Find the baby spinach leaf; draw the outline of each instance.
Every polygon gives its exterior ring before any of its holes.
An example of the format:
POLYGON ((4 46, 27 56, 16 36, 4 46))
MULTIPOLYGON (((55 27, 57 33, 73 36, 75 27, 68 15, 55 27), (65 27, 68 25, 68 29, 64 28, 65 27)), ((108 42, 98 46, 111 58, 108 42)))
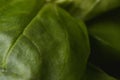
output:
POLYGON ((17 1, 13 0, 13 1, 4 7, 0 9, 1 10, 0 17, 0 80, 80 80, 80 79, 84 72, 87 61, 87 60, 89 53, 89 45, 87 32, 85 27, 83 23, 78 21, 72 17, 65 11, 53 4, 47 4, 41 9, 43 10, 39 10, 43 4, 43 3, 31 0, 24 0, 17 1), (36 4, 41 3, 39 6, 36 4), (30 3, 27 5, 25 4, 30 3))
MULTIPOLYGON (((3 56, 7 54, 9 50, 12 45, 16 40, 16 39, 20 34, 24 28, 24 27, 28 25, 28 24, 35 15, 37 12, 39 8, 37 8, 36 7, 38 6, 36 6, 38 3, 38 1, 24 0, 26 1, 22 0, 21 1, 19 0, 20 1, 12 0, 8 0, 10 1, 9 4, 6 0, 6 2, 4 2, 1 0, 1 2, 0 3, 3 4, 1 3, 6 4, 2 7, 0 7, 0 44, 2 49, 0 49, 1 57, 0 55, 0 61, 1 61, 0 64, 2 64, 2 60, 1 59, 3 59, 3 56), (29 3, 29 5, 27 5, 25 4, 29 3)), ((40 5, 39 3, 39 7, 42 5, 42 0, 40 5)))
POLYGON ((87 20, 92 18, 95 17, 95 16, 108 11, 114 9, 118 7, 120 7, 120 0, 69 0, 71 1, 66 0, 69 5, 67 5, 66 4, 65 9, 68 11, 74 16, 78 18, 83 18, 81 19, 87 20))
POLYGON ((89 64, 87 67, 86 74, 85 72, 84 76, 82 80, 118 80, 110 76, 103 71, 99 68, 92 64, 89 64))
POLYGON ((67 13, 63 10, 59 8, 55 5, 53 4, 49 4, 51 5, 46 5, 42 10, 35 23, 36 25, 33 24, 26 32, 25 35, 27 36, 37 44, 40 49, 40 50, 44 51, 42 54, 43 61, 42 70, 41 75, 42 73, 41 79, 44 80, 80 80, 80 79, 83 74, 86 64, 89 53, 89 45, 88 41, 87 32, 83 23, 82 22, 78 23, 76 19, 73 18, 67 13), (42 23, 42 27, 36 26, 41 23, 42 23), (36 36, 36 30, 38 35, 39 34, 41 35, 36 36), (37 31, 37 30, 41 30, 42 31, 37 31), (32 26, 34 26, 34 30, 33 28, 32 26))
POLYGON ((85 16, 85 19, 89 19, 93 17, 97 16, 101 14, 115 9, 119 7, 120 7, 120 1, 118 0, 95 0, 95 1, 93 4, 94 8, 88 13, 89 14, 85 16), (97 4, 94 6, 95 2, 97 4))
POLYGON ((112 74, 118 77, 120 76, 120 70, 118 69, 120 66, 119 67, 120 61, 120 45, 119 40, 120 42, 120 35, 119 37, 120 31, 120 11, 119 11, 120 9, 116 9, 118 10, 114 10, 113 12, 109 12, 97 18, 92 20, 89 25, 88 29, 91 36, 92 53, 91 58, 92 62, 93 62, 98 65, 102 67, 105 70, 111 74, 112 74))
MULTIPOLYGON (((19 37, 23 31, 24 29, 29 23, 39 10, 43 4, 45 2, 42 0, 41 1, 33 0, 35 1, 31 0, 4 0, 6 1, 0 0, 0 4, 2 4, 4 5, 0 5, 1 6, 0 9, 0 80, 28 80, 31 76, 31 70, 35 71, 34 69, 38 67, 39 67, 39 57, 37 53, 36 55, 37 51, 36 48, 32 47, 34 46, 29 44, 31 44, 31 42, 24 38, 19 41, 19 37), (37 66, 32 66, 35 65, 38 64, 37 66), (26 52, 24 51, 26 48, 26 52), (30 64, 31 66, 31 67, 29 66, 30 64), (32 54, 35 53, 34 55, 32 54), (30 57, 32 58, 29 58, 30 57), (23 62, 25 63, 22 63, 23 62)), ((36 72, 34 74, 35 76, 38 71, 36 69, 36 72)))

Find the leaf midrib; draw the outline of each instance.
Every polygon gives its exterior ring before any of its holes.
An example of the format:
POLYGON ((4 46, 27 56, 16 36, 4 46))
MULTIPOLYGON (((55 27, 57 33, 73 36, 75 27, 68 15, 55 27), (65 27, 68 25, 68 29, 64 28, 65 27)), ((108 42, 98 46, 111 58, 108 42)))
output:
MULTIPOLYGON (((37 12, 31 19, 25 27, 21 32, 16 39, 11 45, 7 51, 5 56, 3 57, 2 62, 1 68, 6 69, 7 67, 7 62, 10 55, 15 46, 23 34, 34 21, 40 12, 41 11, 41 7, 37 12)), ((35 45, 38 51, 39 53, 38 47, 35 45)))

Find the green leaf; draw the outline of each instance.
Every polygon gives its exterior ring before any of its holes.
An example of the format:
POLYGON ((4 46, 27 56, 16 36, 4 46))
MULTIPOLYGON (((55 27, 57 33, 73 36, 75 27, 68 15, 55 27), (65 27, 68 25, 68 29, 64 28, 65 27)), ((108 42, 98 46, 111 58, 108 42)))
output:
POLYGON ((93 17, 97 16, 101 14, 115 9, 119 7, 120 7, 120 0, 95 0, 95 2, 93 4, 94 8, 90 10, 92 11, 88 13, 85 17, 85 19, 89 19, 93 17), (95 3, 95 7, 94 5, 95 3))
POLYGON ((120 34, 119 36, 120 32, 120 21, 119 23, 120 19, 119 20, 120 16, 120 14, 119 16, 120 12, 119 11, 120 9, 116 9, 118 10, 115 10, 111 12, 109 12, 96 18, 89 22, 88 29, 89 32, 91 36, 92 53, 93 53, 91 57, 92 62, 94 62, 96 64, 100 66, 108 72, 114 75, 119 77, 120 74, 120 70, 117 69, 120 67, 118 64, 120 63, 120 34), (110 66, 112 67, 109 67, 110 66))
MULTIPOLYGON (((32 70, 35 71, 34 69, 38 67, 39 67, 39 59, 38 54, 32 54, 37 52, 36 48, 31 45, 26 45, 32 43, 28 40, 24 38, 19 41, 19 38, 24 29, 29 23, 33 18, 39 10, 43 4, 44 2, 45 1, 29 0, 4 0, 0 0, 0 80, 27 80, 31 77, 32 73, 31 69, 32 70), (36 60, 37 61, 34 61, 34 57, 36 60), (38 64, 37 66, 32 66, 35 65, 38 64), (31 66, 31 67, 29 66, 30 64, 31 66), (28 57, 30 56, 31 58, 28 57), (32 52, 31 50, 32 48, 32 52), (26 53, 25 51, 26 49, 26 53), (32 55, 33 57, 31 57, 32 55)), ((35 76, 38 71, 37 71, 34 73, 35 76)))
MULTIPOLYGON (((120 39, 119 35, 120 31, 119 33, 120 27, 119 27, 120 25, 119 20, 120 16, 119 13, 114 12, 116 13, 106 14, 108 16, 104 17, 101 17, 101 16, 94 20, 89 23, 91 23, 88 28, 90 34, 96 41, 94 42, 97 42, 98 46, 100 42, 101 48, 103 44, 104 47, 101 49, 104 49, 105 52, 104 53, 109 55, 109 57, 113 57, 112 58, 120 60, 120 42, 119 44, 120 39), (106 51, 111 51, 109 52, 106 51)), ((106 56, 107 58, 107 55, 106 56)))
MULTIPOLYGON (((81 22, 79 23, 67 13, 63 10, 59 8, 53 4, 45 6, 42 10, 40 14, 41 14, 39 19, 43 24, 43 28, 45 28, 45 31, 46 29, 48 34, 45 35, 50 35, 54 37, 51 37, 47 39, 43 39, 48 41, 50 42, 38 41, 41 39, 37 39, 39 40, 35 43, 39 45, 40 43, 43 44, 43 46, 44 48, 44 44, 45 45, 49 45, 48 46, 47 47, 45 46, 45 50, 42 51, 47 51, 47 53, 43 55, 44 60, 43 64, 44 63, 42 71, 42 80, 80 80, 80 79, 83 74, 86 64, 89 52, 89 46, 87 34, 84 24, 81 22), (54 38, 52 41, 51 38, 54 38)), ((33 28, 35 29, 34 31, 32 27, 31 28, 29 31, 30 32, 35 31, 40 29, 38 28, 33 28)), ((36 33, 32 34, 25 33, 30 37, 32 35, 35 37, 36 33)), ((35 39, 36 38, 31 38, 31 39, 35 39)), ((38 27, 37 25, 36 27, 38 27)), ((39 32, 38 34, 40 34, 39 32)))
POLYGON ((81 19, 87 20, 92 18, 100 14, 116 8, 119 7, 120 7, 120 0, 72 0, 67 3, 70 5, 66 5, 65 8, 67 10, 74 16, 78 18, 83 18, 81 19))
POLYGON ((53 4, 47 4, 39 11, 40 6, 34 6, 41 2, 39 2, 30 0, 25 0, 23 1, 14 1, 12 2, 7 6, 4 8, 8 10, 0 9, 2 10, 0 14, 0 51, 0 80, 80 80, 80 79, 84 72, 88 57, 89 53, 89 44, 88 37, 86 29, 83 22, 78 22, 78 21, 72 17, 66 12, 60 8, 53 4), (26 6, 27 3, 31 3, 27 5, 26 6))
POLYGON ((85 72, 84 76, 82 80, 118 80, 110 76, 103 71, 99 68, 94 65, 90 64, 89 64, 87 68, 86 73, 85 72))

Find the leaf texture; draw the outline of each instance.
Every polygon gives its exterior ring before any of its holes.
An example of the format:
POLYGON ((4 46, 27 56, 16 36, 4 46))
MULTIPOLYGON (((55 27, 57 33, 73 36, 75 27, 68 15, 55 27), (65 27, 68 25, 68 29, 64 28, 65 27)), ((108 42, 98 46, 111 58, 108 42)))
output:
POLYGON ((7 5, 3 8, 0 10, 3 10, 0 14, 1 15, 0 22, 1 27, 0 28, 0 47, 1 45, 0 54, 0 80, 80 80, 80 79, 84 72, 88 57, 89 53, 89 44, 87 32, 84 24, 81 21, 80 23, 73 18, 66 12, 54 4, 46 4, 40 11, 40 9, 43 4, 40 2, 28 0, 23 1, 19 0, 21 1, 14 1, 7 5), (26 6, 26 3, 30 3, 29 6, 26 6), (41 3, 39 6, 36 4, 41 3))

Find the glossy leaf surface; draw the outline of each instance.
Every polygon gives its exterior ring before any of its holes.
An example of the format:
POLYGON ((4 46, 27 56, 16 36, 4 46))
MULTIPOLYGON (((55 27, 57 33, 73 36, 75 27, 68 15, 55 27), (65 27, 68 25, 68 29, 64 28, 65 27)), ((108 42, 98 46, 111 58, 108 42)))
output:
POLYGON ((89 46, 87 32, 85 27, 83 23, 81 21, 80 23, 69 15, 69 14, 55 5, 53 4, 46 4, 40 11, 40 7, 35 5, 42 2, 33 1, 29 0, 21 1, 23 0, 19 1, 14 1, 10 4, 1 9, 2 10, 0 14, 0 48, 1 46, 0 53, 0 80, 80 80, 80 79, 84 72, 87 61, 87 60, 89 53, 89 46), (31 3, 27 5, 26 6, 27 3, 31 3), (4 8, 6 9, 8 10, 4 10, 4 8))

